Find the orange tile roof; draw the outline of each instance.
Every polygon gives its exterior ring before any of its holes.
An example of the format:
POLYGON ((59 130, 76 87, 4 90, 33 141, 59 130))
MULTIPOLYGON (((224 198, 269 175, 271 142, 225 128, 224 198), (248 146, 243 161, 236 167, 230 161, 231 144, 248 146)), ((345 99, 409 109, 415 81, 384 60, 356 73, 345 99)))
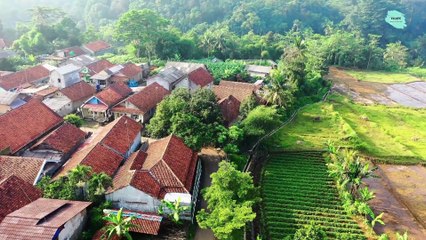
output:
POLYGON ((63 176, 80 164, 91 166, 95 172, 103 172, 112 177, 117 170, 124 159, 124 154, 128 151, 142 128, 142 126, 130 118, 123 116, 103 128, 93 140, 92 142, 72 155, 74 156, 65 164, 55 177, 56 178, 63 176))
POLYGON ((84 45, 85 48, 88 49, 93 52, 96 53, 100 51, 105 50, 111 48, 111 47, 107 42, 100 40, 92 42, 91 42, 84 45))
POLYGON ((198 154, 187 147, 181 139, 172 135, 168 137, 157 141, 150 145, 146 153, 140 151, 133 154, 119 170, 113 180, 113 188, 108 190, 109 193, 130 185, 158 199, 162 199, 166 193, 170 192, 189 193, 192 191, 193 179, 194 179, 196 166, 198 159, 198 154))
POLYGON ((41 150, 39 149, 48 150, 52 150, 60 152, 64 154, 68 154, 79 145, 83 142, 86 136, 86 133, 75 126, 69 123, 65 123, 42 139, 30 149, 32 150, 41 150))
POLYGON ((128 63, 124 65, 123 64, 124 68, 120 70, 120 73, 129 78, 132 78, 139 74, 143 72, 142 68, 132 63, 128 63))
POLYGON ((41 191, 29 183, 16 176, 12 175, 0 181, 0 222, 10 213, 21 208, 30 203, 41 197, 42 195, 41 191))
POLYGON ((79 81, 81 82, 76 83, 61 90, 60 89, 61 93, 74 102, 77 101, 81 101, 86 100, 92 96, 96 93, 96 89, 89 84, 83 81, 79 81))
POLYGON ((27 103, 5 114, 0 116, 0 150, 10 148, 12 154, 14 154, 31 143, 49 132, 58 126, 63 122, 62 118, 41 102, 37 100, 32 100, 27 103))
POLYGON ((103 102, 109 106, 107 107, 111 107, 119 102, 131 94, 132 94, 132 90, 125 84, 121 83, 116 83, 111 85, 94 96, 103 102))
POLYGON ((35 93, 35 95, 39 96, 43 98, 52 94, 58 91, 59 89, 56 87, 49 87, 47 88, 42 90, 35 93))
POLYGON ((99 60, 99 61, 92 63, 86 66, 89 70, 89 75, 92 76, 104 70, 112 67, 115 66, 115 65, 107 60, 99 60))
POLYGON ((239 101, 234 96, 230 95, 229 96, 223 99, 218 102, 219 105, 224 119, 226 124, 230 124, 234 122, 238 117, 240 112, 239 111, 241 102, 239 101))
POLYGON ((0 239, 52 239, 57 231, 65 224, 92 204, 89 202, 83 202, 63 200, 39 198, 33 202, 7 215, 0 225, 0 239))
POLYGON ((157 106, 166 96, 170 94, 170 92, 157 83, 154 83, 144 88, 142 91, 141 91, 131 96, 122 102, 112 109, 112 111, 122 112, 126 112, 127 109, 130 114, 134 109, 126 108, 125 107, 125 102, 129 102, 135 106, 139 111, 136 113, 142 114, 146 113, 157 106))
POLYGON ((32 83, 40 80, 49 78, 50 74, 50 71, 42 65, 39 65, 25 70, 10 74, 0 77, 0 87, 6 90, 10 90, 16 88, 27 86, 32 83))
POLYGON ((231 83, 230 85, 228 81, 221 81, 221 85, 215 86, 214 85, 213 90, 215 94, 219 100, 229 97, 231 95, 235 97, 238 101, 242 102, 247 98, 254 94, 255 90, 253 84, 253 88, 246 85, 235 84, 231 83), (222 86, 222 82, 227 82, 225 83, 222 86))
POLYGON ((214 79, 212 75, 206 69, 202 67, 201 67, 197 69, 191 72, 190 72, 188 76, 189 80, 202 87, 203 87, 211 83, 213 83, 214 79))
POLYGON ((44 159, 27 157, 5 156, 0 156, 0 181, 3 180, 11 175, 14 175, 31 184, 35 184, 34 183, 44 164, 44 159))

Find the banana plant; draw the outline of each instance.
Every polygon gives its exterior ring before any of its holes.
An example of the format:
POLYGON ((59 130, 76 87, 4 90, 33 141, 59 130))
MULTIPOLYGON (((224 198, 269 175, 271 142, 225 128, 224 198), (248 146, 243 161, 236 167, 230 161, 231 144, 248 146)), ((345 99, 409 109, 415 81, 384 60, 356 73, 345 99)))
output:
POLYGON ((181 206, 180 204, 181 200, 179 197, 175 202, 165 201, 167 200, 162 200, 160 207, 159 205, 158 213, 161 215, 167 215, 169 219, 173 221, 174 223, 179 224, 181 223, 180 218, 181 213, 186 211, 190 208, 187 206, 181 206), (168 211, 166 210, 167 208, 168 210, 168 211))

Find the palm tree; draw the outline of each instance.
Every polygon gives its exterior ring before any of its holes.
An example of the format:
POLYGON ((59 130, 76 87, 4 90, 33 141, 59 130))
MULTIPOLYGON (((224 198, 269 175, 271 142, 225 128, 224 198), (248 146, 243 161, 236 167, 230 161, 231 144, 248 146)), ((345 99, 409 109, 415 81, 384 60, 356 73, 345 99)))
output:
POLYGON ((171 220, 175 223, 180 223, 180 217, 181 213, 188 210, 190 208, 187 206, 181 206, 180 203, 181 199, 179 198, 178 197, 177 201, 173 202, 162 200, 162 204, 160 206, 158 211, 160 215, 162 215, 166 213, 171 220))
POLYGON ((106 216, 102 218, 106 221, 107 221, 107 225, 102 229, 105 231, 101 238, 103 238, 107 237, 107 239, 111 239, 113 236, 117 236, 121 239, 124 237, 129 240, 133 240, 130 234, 130 229, 134 225, 130 222, 134 219, 131 217, 123 218, 122 211, 122 207, 116 214, 112 213, 111 213, 106 216))
POLYGON ((77 187, 78 191, 78 198, 83 199, 85 198, 84 189, 86 185, 90 178, 90 176, 92 172, 92 168, 87 166, 82 165, 78 165, 77 167, 69 171, 68 176, 67 176, 71 184, 77 187))
POLYGON ((285 82, 283 74, 277 70, 272 71, 270 81, 268 85, 267 84, 263 93, 263 97, 267 104, 276 105, 280 107, 288 107, 292 104, 294 100, 293 93, 294 92, 293 87, 285 82))
POLYGON ((91 179, 89 180, 88 187, 88 197, 90 201, 96 201, 96 200, 98 196, 102 196, 110 186, 112 186, 112 178, 104 173, 100 173, 98 174, 93 174, 91 179))

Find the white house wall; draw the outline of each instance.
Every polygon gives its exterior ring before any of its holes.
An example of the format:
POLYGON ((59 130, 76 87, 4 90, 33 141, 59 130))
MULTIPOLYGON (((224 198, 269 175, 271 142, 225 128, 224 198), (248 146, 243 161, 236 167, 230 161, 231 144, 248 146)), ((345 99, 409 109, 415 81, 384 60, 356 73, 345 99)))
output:
POLYGON ((82 231, 84 226, 87 219, 87 214, 86 210, 84 210, 78 214, 72 218, 72 219, 65 223, 64 228, 60 233, 58 239, 61 240, 74 240, 78 239, 80 234, 82 231))
POLYGON ((137 189, 132 186, 128 186, 111 193, 106 195, 106 199, 112 202, 114 208, 121 208, 133 211, 150 212, 158 212, 158 206, 162 203, 158 200, 149 195, 137 189))
POLYGON ((166 89, 170 91, 171 90, 173 89, 170 89, 170 85, 167 81, 163 80, 153 79, 150 80, 149 78, 147 81, 147 86, 148 86, 156 82, 160 85, 166 89))

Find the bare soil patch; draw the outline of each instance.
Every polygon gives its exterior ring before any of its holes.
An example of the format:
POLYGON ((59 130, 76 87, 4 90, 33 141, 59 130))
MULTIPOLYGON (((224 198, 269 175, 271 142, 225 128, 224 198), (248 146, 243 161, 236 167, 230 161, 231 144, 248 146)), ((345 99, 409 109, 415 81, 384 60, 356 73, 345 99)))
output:
POLYGON ((378 224, 375 228, 376 232, 381 233, 388 233, 392 239, 396 239, 394 233, 398 232, 402 233, 408 231, 410 239, 417 239, 419 240, 426 239, 426 231, 425 227, 426 219, 426 168, 418 166, 382 165, 379 165, 379 169, 376 173, 379 178, 371 179, 366 180, 367 185, 376 193, 376 198, 370 202, 376 214, 383 212, 385 213, 383 219, 386 225, 384 226, 378 224))

